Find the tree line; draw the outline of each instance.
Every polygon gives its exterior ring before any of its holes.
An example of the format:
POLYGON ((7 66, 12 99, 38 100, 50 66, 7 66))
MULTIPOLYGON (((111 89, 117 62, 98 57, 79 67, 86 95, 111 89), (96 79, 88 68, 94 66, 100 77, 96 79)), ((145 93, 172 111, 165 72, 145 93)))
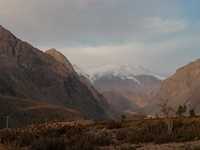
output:
POLYGON ((185 104, 183 105, 179 105, 177 109, 176 114, 178 117, 182 117, 182 116, 186 115, 187 111, 188 112, 190 117, 195 117, 196 115, 195 109, 193 108, 188 109, 186 105, 185 104))

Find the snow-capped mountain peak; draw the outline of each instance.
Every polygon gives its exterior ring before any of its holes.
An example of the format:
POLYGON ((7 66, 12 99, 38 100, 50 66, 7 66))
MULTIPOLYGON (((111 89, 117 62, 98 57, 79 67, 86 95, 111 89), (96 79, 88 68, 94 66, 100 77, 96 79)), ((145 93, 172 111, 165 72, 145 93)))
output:
POLYGON ((112 65, 108 65, 92 69, 87 70, 89 71, 84 71, 79 67, 77 65, 73 65, 73 66, 75 70, 80 76, 84 76, 88 78, 92 81, 94 81, 99 78, 106 76, 114 77, 118 77, 124 80, 126 79, 130 79, 134 80, 139 83, 139 81, 135 78, 133 73, 132 72, 131 68, 128 67, 128 65, 118 66, 112 65))
POLYGON ((127 65, 120 66, 112 65, 105 65, 107 66, 103 66, 98 68, 92 69, 88 71, 90 75, 90 79, 93 81, 97 80, 99 78, 107 76, 108 77, 117 77, 123 80, 127 80, 128 79, 133 80, 139 84, 141 83, 135 78, 131 68, 127 65))
POLYGON ((152 76, 160 80, 162 80, 165 78, 158 75, 159 74, 154 73, 148 69, 142 66, 138 66, 120 65, 107 65, 90 69, 89 69, 86 71, 84 71, 81 69, 76 65, 74 65, 74 68, 79 75, 87 77, 92 82, 99 80, 97 79, 106 78, 119 78, 122 80, 132 80, 139 85, 141 84, 139 80, 138 81, 137 76, 143 75, 147 75, 152 76))
POLYGON ((134 67, 127 65, 107 65, 105 66, 104 66, 89 70, 88 73, 89 74, 91 79, 94 80, 95 80, 104 76, 109 76, 118 77, 124 80, 126 79, 130 79, 135 80, 139 85, 139 81, 135 78, 135 76, 142 75, 150 75, 155 77, 161 80, 165 79, 164 78, 141 66, 134 66, 134 67))

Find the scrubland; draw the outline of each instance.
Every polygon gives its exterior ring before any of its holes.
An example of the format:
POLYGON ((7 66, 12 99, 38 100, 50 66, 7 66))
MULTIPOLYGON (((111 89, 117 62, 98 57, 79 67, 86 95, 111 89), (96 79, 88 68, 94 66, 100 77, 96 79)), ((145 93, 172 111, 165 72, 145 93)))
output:
POLYGON ((169 118, 147 119, 131 120, 109 121, 89 121, 61 122, 49 123, 33 125, 24 128, 10 129, 2 129, 0 132, 0 141, 4 149, 15 150, 75 150, 145 150, 152 150, 156 149, 161 150, 171 150, 175 149, 179 150, 200 150, 200 118, 198 117, 189 118, 183 117, 178 118, 169 118))

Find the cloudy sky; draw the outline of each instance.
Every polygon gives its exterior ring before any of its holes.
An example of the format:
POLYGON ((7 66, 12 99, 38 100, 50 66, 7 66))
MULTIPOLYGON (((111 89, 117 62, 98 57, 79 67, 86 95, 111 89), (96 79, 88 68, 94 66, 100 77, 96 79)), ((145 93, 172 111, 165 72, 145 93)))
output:
POLYGON ((137 65, 141 65, 149 68, 156 72, 163 73, 173 72, 177 68, 195 59, 200 57, 200 0, 0 0, 0 24, 14 33, 22 39, 28 41, 37 47, 44 50, 52 47, 57 49, 64 53, 73 63, 78 65, 84 69, 91 68, 107 64, 112 64, 121 65, 128 64, 133 66, 137 65))

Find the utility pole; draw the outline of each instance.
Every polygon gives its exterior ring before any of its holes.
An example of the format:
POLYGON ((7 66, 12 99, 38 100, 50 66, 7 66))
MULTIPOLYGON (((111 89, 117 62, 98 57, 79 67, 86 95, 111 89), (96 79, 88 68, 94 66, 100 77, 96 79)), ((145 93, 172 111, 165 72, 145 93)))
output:
POLYGON ((9 126, 9 116, 6 116, 6 127, 8 130, 9 126))

